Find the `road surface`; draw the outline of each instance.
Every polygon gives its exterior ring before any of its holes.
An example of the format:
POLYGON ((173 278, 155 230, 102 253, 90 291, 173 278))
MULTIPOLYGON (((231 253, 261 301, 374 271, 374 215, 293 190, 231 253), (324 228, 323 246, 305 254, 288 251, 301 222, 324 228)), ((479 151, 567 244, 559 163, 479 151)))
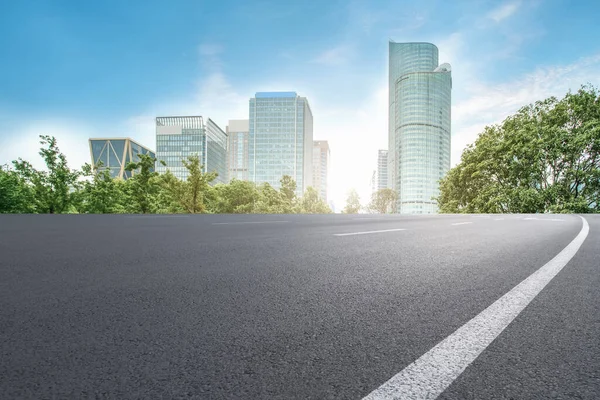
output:
POLYGON ((599 399, 600 393, 600 215, 564 215, 450 215, 428 216, 331 215, 202 215, 198 216, 130 215, 26 215, 0 217, 0 399, 83 398, 313 399, 412 398, 470 399, 599 399))

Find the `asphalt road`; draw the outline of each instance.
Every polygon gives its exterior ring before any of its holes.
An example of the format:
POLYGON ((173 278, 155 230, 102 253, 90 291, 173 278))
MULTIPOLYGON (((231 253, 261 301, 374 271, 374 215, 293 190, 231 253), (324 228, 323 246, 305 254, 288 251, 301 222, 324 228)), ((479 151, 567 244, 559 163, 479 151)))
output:
MULTIPOLYGON (((267 399, 362 399, 469 322, 555 257, 582 232, 582 218, 573 215, 411 216, 343 215, 308 216, 265 215, 139 216, 129 215, 0 216, 0 399, 130 398, 267 399)), ((442 392, 430 396, 448 399, 600 399, 600 215, 588 215, 589 234, 571 260, 509 324, 442 392)))

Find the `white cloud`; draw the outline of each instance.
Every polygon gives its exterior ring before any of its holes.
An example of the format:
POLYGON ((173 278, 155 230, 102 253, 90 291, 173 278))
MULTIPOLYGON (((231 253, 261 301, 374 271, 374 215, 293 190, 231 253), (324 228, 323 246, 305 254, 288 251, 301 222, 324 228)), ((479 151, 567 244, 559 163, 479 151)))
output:
POLYGON ((515 13, 519 8, 522 2, 518 1, 514 1, 512 2, 506 3, 494 9, 488 13, 487 17, 493 20, 497 23, 509 17, 515 13))
POLYGON ((338 66, 347 63, 353 57, 354 51, 354 47, 347 45, 342 45, 329 49, 321 53, 315 58, 312 61, 312 62, 323 65, 330 66, 338 66))

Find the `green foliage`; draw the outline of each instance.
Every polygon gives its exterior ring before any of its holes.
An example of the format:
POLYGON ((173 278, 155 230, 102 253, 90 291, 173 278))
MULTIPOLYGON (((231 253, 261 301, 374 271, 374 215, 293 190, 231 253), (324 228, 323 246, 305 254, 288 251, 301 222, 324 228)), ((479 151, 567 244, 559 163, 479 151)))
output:
POLYGON ((323 214, 332 213, 332 212, 328 205, 319 197, 317 190, 312 187, 308 187, 303 196, 300 202, 301 206, 301 213, 318 214, 323 214))
POLYGON ((34 203, 33 190, 26 182, 16 171, 12 170, 7 166, 0 166, 0 213, 30 213, 35 212, 34 203))
POLYGON ((355 189, 351 189, 349 193, 347 198, 347 202, 346 206, 342 212, 346 214, 357 214, 360 210, 361 209, 360 198, 356 190, 355 189))
POLYGON ((125 190, 128 200, 128 205, 127 212, 138 213, 153 213, 157 211, 156 197, 159 195, 160 188, 157 183, 157 179, 152 179, 157 177, 158 173, 152 171, 155 165, 156 159, 147 154, 138 154, 139 162, 130 162, 124 169, 128 171, 136 171, 133 176, 126 181, 125 190))
POLYGON ((474 143, 463 152, 460 163, 449 171, 440 183, 440 194, 437 200, 441 212, 450 213, 583 213, 600 211, 600 97, 597 89, 591 86, 585 86, 575 93, 568 93, 561 101, 553 97, 524 107, 499 125, 487 127, 474 143))
POLYGON ((124 168, 134 175, 126 180, 112 178, 108 170, 102 170, 102 164, 94 167, 86 163, 79 172, 68 170, 65 156, 59 151, 54 138, 42 136, 42 148, 40 152, 46 163, 47 171, 38 171, 28 162, 21 159, 14 162, 14 171, 5 166, 0 168, 0 213, 173 213, 327 213, 332 212, 313 188, 308 188, 303 198, 296 198, 297 183, 289 176, 283 176, 279 190, 266 183, 259 185, 247 181, 233 180, 228 184, 211 185, 217 177, 217 172, 204 172, 198 156, 191 156, 182 161, 188 172, 188 178, 183 182, 168 171, 161 175, 153 171, 157 159, 140 153, 138 162, 131 162, 124 168))
POLYGON ((40 142, 43 146, 39 153, 45 161, 47 171, 37 171, 30 163, 19 158, 17 161, 13 161, 13 164, 20 177, 31 189, 33 193, 33 209, 39 213, 62 213, 71 210, 74 203, 75 198, 73 194, 78 188, 78 180, 80 172, 69 170, 65 155, 61 153, 57 145, 57 140, 53 137, 40 135, 40 142))
POLYGON ((187 160, 183 160, 183 165, 188 169, 188 177, 186 182, 182 182, 180 186, 179 197, 178 195, 179 201, 184 210, 189 213, 200 213, 205 212, 205 197, 208 191, 209 184, 217 178, 217 173, 213 172, 203 173, 199 158, 196 154, 192 156, 189 156, 187 160))
POLYGON ((388 188, 384 188, 379 190, 372 194, 371 203, 368 205, 368 209, 373 212, 376 212, 381 214, 392 213, 396 211, 396 207, 397 193, 393 190, 388 188))
POLYGON ((98 167, 92 168, 89 164, 85 164, 82 168, 83 175, 90 178, 82 184, 82 188, 77 193, 77 203, 79 212, 84 213, 121 213, 125 212, 126 196, 125 198, 124 187, 125 183, 121 180, 112 179, 108 170, 98 171, 98 167))

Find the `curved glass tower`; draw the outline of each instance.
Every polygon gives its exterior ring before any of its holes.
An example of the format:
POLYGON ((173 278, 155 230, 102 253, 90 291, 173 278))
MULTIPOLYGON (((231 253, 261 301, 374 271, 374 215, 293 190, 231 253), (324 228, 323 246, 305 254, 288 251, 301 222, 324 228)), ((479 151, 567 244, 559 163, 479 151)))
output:
POLYGON ((451 110, 451 69, 449 64, 438 65, 438 50, 435 45, 428 43, 401 43, 389 42, 389 123, 388 184, 398 193, 397 208, 398 212, 406 214, 428 214, 437 212, 437 204, 432 198, 439 195, 439 181, 450 168, 451 110))

